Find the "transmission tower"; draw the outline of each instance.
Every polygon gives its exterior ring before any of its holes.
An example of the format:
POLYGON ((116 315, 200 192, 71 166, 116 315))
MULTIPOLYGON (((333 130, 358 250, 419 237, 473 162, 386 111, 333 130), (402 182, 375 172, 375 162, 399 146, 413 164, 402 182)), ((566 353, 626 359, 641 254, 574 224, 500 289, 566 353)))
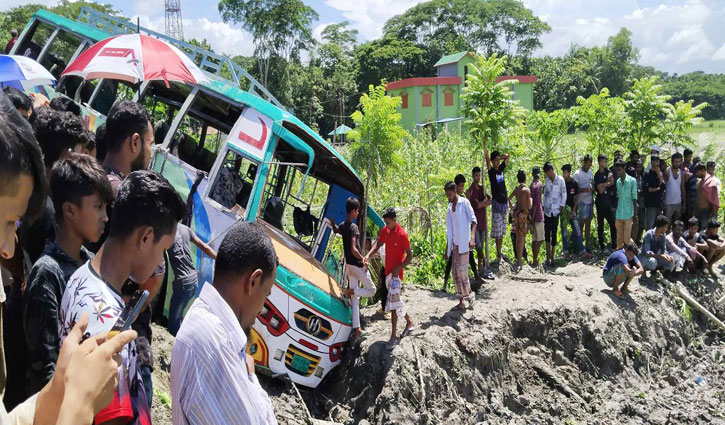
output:
POLYGON ((183 34, 183 30, 180 0, 165 0, 165 32, 167 36, 180 40, 184 40, 183 34))

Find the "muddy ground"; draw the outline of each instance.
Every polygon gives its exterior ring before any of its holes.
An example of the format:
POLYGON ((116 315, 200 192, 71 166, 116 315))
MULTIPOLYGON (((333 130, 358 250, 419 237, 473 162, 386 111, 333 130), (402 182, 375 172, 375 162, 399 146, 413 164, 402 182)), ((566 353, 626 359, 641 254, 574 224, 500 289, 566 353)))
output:
MULTIPOLYGON (((661 424, 725 424, 725 332, 711 325, 702 314, 684 307, 680 298, 652 279, 640 279, 625 301, 615 298, 600 279, 602 258, 589 264, 572 263, 547 273, 527 268, 515 275, 504 265, 496 280, 480 287, 475 308, 462 312, 451 310, 456 303, 449 294, 407 285, 403 300, 419 328, 390 353, 384 348, 390 332, 390 322, 375 314, 376 305, 363 309, 364 325, 369 338, 347 350, 342 363, 317 390, 300 390, 313 418, 345 424, 661 424)), ((161 327, 156 327, 153 341, 157 363, 154 379, 157 391, 153 413, 154 424, 170 424, 170 404, 160 402, 160 393, 170 394, 168 374, 172 339, 161 327)), ((284 381, 262 378, 262 383, 272 397, 279 424, 306 424, 306 414, 292 386, 284 381)), ((682 274, 673 278, 720 318, 725 318, 725 306, 715 304, 722 295, 725 277, 720 269, 715 279, 682 274)))

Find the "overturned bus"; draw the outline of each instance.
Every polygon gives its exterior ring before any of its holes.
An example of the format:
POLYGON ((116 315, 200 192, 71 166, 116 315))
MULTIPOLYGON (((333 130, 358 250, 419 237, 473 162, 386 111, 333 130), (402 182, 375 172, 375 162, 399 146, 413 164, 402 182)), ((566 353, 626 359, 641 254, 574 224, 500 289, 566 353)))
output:
MULTIPOLYGON (((132 86, 126 95, 145 105, 154 117, 156 143, 151 167, 165 176, 187 202, 189 226, 204 240, 217 248, 229 227, 239 220, 258 221, 270 236, 280 261, 275 285, 253 327, 247 349, 260 369, 276 375, 287 375, 294 382, 315 388, 338 363, 351 331, 351 309, 342 295, 344 260, 340 238, 336 238, 328 220, 340 223, 345 219, 345 201, 350 196, 362 199, 364 192, 361 179, 341 155, 305 124, 284 109, 265 88, 227 58, 141 28, 145 32, 176 45, 198 62, 212 81, 198 85, 152 82, 132 86), (247 91, 238 87, 242 80, 250 81, 247 91)), ((35 14, 16 44, 20 54, 36 55, 43 64, 66 64, 94 42, 117 33, 140 30, 132 24, 84 7, 77 23, 42 10, 35 14), (55 53, 54 44, 61 37, 78 43, 55 53), (43 61, 51 53, 52 60, 43 61)), ((83 103, 84 114, 100 121, 120 92, 129 88, 127 84, 114 81, 83 82, 61 79, 56 88, 83 103)), ((214 262, 194 246, 190 246, 201 282, 211 282, 214 262)), ((369 208, 360 218, 382 226, 382 220, 369 208)), ((170 285, 162 302, 166 311, 172 294, 170 285)), ((45 87, 49 96, 58 95, 54 89, 45 87)))

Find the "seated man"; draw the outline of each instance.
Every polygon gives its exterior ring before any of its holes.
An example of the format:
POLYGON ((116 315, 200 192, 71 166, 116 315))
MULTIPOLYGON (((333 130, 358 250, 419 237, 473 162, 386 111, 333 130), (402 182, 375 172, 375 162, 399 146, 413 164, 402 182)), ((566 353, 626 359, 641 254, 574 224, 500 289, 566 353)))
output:
POLYGON ((666 239, 665 235, 669 222, 668 218, 663 215, 658 215, 655 220, 655 228, 651 229, 646 232, 643 240, 642 251, 639 256, 639 258, 645 270, 651 272, 651 276, 658 279, 662 277, 657 271, 662 270, 669 272, 675 269, 675 263, 673 258, 667 250, 666 239))
POLYGON ((667 235, 667 250, 673 258, 675 262, 675 268, 679 267, 683 269, 687 268, 690 272, 694 272, 703 267, 707 262, 705 258, 693 245, 689 244, 683 235, 684 231, 684 223, 678 219, 673 225, 671 233, 667 235))
POLYGON ((604 267, 602 277, 606 284, 612 288, 615 295, 620 298, 624 297, 622 291, 629 292, 628 286, 633 279, 638 276, 643 274, 644 270, 637 256, 639 250, 633 242, 629 242, 623 248, 612 253, 609 257, 604 267))
POLYGON ((695 217, 691 217, 687 223, 687 230, 682 236, 689 245, 696 249, 697 253, 700 254, 702 259, 695 259, 695 263, 697 270, 708 266, 706 255, 708 248, 708 244, 699 231, 699 220, 695 217))
POLYGON ((707 223, 706 228, 701 234, 707 245, 707 251, 703 254, 707 260, 707 268, 711 275, 715 274, 711 268, 714 264, 725 256, 725 239, 719 236, 719 230, 720 224, 717 220, 713 219, 707 223))

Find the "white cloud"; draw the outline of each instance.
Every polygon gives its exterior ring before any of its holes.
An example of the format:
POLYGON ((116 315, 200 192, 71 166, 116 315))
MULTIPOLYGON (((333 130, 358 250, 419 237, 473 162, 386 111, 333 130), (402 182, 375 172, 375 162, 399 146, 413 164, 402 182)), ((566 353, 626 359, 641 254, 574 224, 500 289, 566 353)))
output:
POLYGON ((199 19, 183 19, 184 35, 186 39, 195 38, 199 40, 206 39, 210 44, 215 52, 232 56, 237 55, 241 55, 250 56, 254 51, 253 38, 245 30, 231 27, 228 23, 211 21, 206 18, 199 19))
POLYGON ((165 9, 163 2, 159 1, 138 0, 133 3, 132 9, 132 14, 139 16, 154 16, 159 14, 163 14, 165 9))
POLYGON ((542 36, 543 47, 537 51, 536 55, 564 55, 572 44, 589 47, 604 44, 624 26, 631 31, 633 44, 640 52, 640 63, 670 72, 682 73, 697 70, 705 70, 709 72, 725 72, 722 62, 716 63, 717 57, 725 56, 725 52, 715 51, 725 40, 725 35, 722 31, 719 17, 725 16, 725 2, 718 0, 666 0, 645 2, 653 6, 639 7, 642 1, 628 0, 610 0, 604 2, 565 1, 559 0, 524 0, 525 5, 551 26, 552 31, 542 36))
POLYGON ((333 23, 334 22, 329 22, 325 23, 320 23, 314 28, 312 32, 313 38, 319 42, 323 41, 322 40, 322 33, 326 27, 333 23))
MULTIPOLYGON (((254 53, 253 38, 244 30, 231 27, 228 23, 211 21, 205 17, 198 19, 182 19, 185 40, 196 39, 200 41, 206 39, 216 53, 229 55, 230 56, 241 55, 250 56, 254 53)), ((147 15, 139 16, 141 26, 160 33, 164 33, 165 29, 165 17, 162 15, 151 18, 147 15)), ((134 22, 138 16, 133 16, 134 22)))
POLYGON ((351 23, 351 27, 358 30, 360 35, 363 40, 368 40, 379 38, 382 34, 382 29, 384 24, 389 18, 402 13, 411 7, 423 1, 422 0, 325 0, 326 5, 341 12, 344 17, 351 23))
POLYGON ((725 44, 724 44, 713 54, 712 59, 714 61, 725 61, 725 44))
POLYGON ((46 6, 54 6, 59 2, 56 0, 0 0, 0 11, 5 11, 12 8, 29 4, 40 4, 46 6))

